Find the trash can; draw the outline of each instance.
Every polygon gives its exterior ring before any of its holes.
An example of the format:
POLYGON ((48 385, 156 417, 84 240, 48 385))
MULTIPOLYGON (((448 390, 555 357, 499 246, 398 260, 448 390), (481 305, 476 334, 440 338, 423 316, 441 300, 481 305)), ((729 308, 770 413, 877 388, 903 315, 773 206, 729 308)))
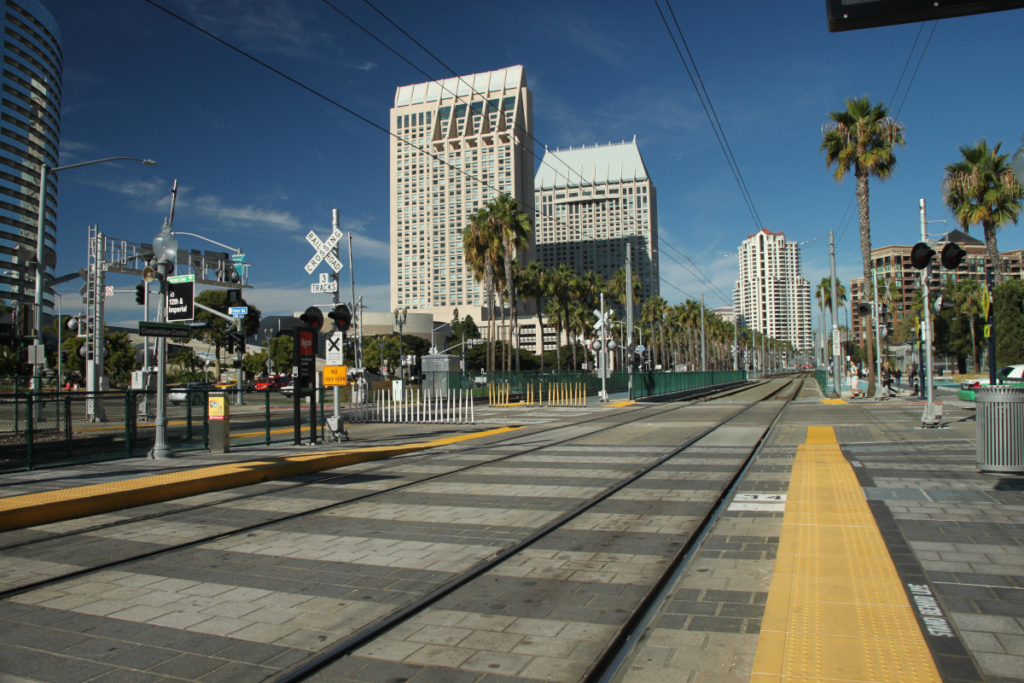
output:
POLYGON ((977 452, 977 464, 980 472, 988 474, 1024 474, 1024 388, 1008 386, 988 386, 979 388, 976 392, 977 452))
POLYGON ((209 449, 210 453, 227 453, 230 449, 230 409, 226 392, 208 392, 208 399, 209 449))

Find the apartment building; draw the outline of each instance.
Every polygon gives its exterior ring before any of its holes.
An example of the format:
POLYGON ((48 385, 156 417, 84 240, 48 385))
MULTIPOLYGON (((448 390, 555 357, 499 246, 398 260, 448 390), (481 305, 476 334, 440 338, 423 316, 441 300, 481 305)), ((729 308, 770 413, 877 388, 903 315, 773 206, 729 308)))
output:
MULTIPOLYGON (((502 193, 519 200, 521 210, 534 222, 533 200, 534 174, 532 99, 522 65, 489 72, 399 87, 391 113, 390 175, 391 307, 432 312, 435 321, 449 322, 456 307, 462 317, 470 313, 478 322, 484 320, 484 287, 465 263, 462 235, 468 216, 502 193)), ((530 248, 520 258, 529 259, 530 248)))
POLYGON ((626 243, 631 244, 633 272, 642 282, 641 301, 660 294, 658 247, 657 194, 634 137, 632 141, 545 151, 535 181, 534 204, 537 208, 536 239, 537 258, 547 269, 567 264, 579 273, 594 271, 606 279, 625 264, 626 243))
POLYGON ((739 248, 739 277, 735 284, 733 301, 736 316, 740 326, 751 328, 772 338, 791 343, 797 350, 810 351, 813 345, 811 320, 810 283, 801 276, 800 245, 786 240, 784 233, 763 229, 742 242, 739 248))

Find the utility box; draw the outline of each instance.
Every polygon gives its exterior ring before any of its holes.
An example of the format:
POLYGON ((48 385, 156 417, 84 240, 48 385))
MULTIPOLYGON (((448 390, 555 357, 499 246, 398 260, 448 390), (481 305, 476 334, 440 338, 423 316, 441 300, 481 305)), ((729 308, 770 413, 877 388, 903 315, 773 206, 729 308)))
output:
POLYGON ((454 373, 461 373, 461 357, 444 354, 434 354, 421 357, 421 366, 423 373, 423 391, 433 396, 446 395, 449 390, 458 390, 461 386, 461 381, 457 384, 450 381, 454 373))
POLYGON ((209 392, 207 396, 208 403, 207 408, 207 413, 209 429, 209 452, 214 453, 226 453, 230 451, 230 408, 226 392, 209 392))

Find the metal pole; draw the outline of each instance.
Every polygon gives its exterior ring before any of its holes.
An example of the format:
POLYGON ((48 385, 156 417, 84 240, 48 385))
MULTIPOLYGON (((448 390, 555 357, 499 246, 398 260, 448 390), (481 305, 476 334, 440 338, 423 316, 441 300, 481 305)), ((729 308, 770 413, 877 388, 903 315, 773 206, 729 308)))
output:
MULTIPOLYGON (((332 389, 333 410, 332 415, 334 420, 334 424, 338 425, 339 433, 344 429, 340 423, 340 387, 335 385, 332 389)), ((340 302, 340 272, 336 272, 334 276, 336 286, 333 293, 333 302, 336 308, 340 302)), ((332 234, 339 230, 340 218, 338 209, 332 209, 332 234)), ((351 232, 349 235, 349 241, 350 273, 352 262, 351 239, 351 232)), ((340 244, 335 244, 335 255, 340 261, 340 244)), ((354 282, 353 284, 353 307, 354 305, 354 282)), ((336 335, 339 332, 335 330, 336 335)))
MULTIPOLYGON (((600 336, 602 341, 600 350, 601 370, 601 401, 607 401, 608 397, 606 387, 606 377, 608 370, 608 357, 607 350, 608 338, 606 335, 607 329, 603 325, 600 329, 600 336)), ((600 292, 600 305, 601 321, 605 322, 604 292, 600 292)))
MULTIPOLYGON (((926 394, 927 400, 922 419, 922 425, 933 425, 937 424, 940 408, 934 404, 934 389, 932 373, 933 364, 931 306, 929 289, 931 273, 931 263, 922 272, 922 289, 924 306, 922 311, 923 336, 925 348, 924 360, 925 366, 920 374, 922 381, 926 382, 926 394)), ((926 201, 922 198, 919 203, 922 241, 927 241, 926 201)))
POLYGON ((996 368, 995 324, 993 290, 994 282, 994 274, 992 268, 986 269, 986 286, 988 290, 989 304, 989 316, 987 321, 989 337, 988 338, 988 363, 990 386, 996 386, 996 368))
MULTIPOLYGON (((153 459, 165 459, 174 456, 166 441, 166 427, 167 423, 166 408, 166 338, 160 337, 157 341, 157 401, 155 423, 155 442, 149 457, 153 459)), ((165 323, 166 311, 166 269, 163 264, 158 264, 157 268, 160 272, 160 290, 158 304, 157 320, 165 323)))
POLYGON ((737 312, 733 322, 734 330, 733 357, 734 362, 733 365, 733 371, 739 371, 739 363, 738 330, 739 316, 737 312))
POLYGON ((633 339, 634 324, 633 326, 632 278, 631 257, 631 244, 627 241, 626 248, 625 271, 625 301, 627 336, 627 353, 629 354, 628 365, 628 382, 629 398, 631 399, 633 395, 633 374, 635 355, 633 339))
POLYGON ((874 266, 872 266, 872 286, 873 298, 872 319, 875 327, 874 331, 876 347, 876 371, 875 400, 878 401, 882 400, 881 368, 880 327, 880 314, 878 301, 877 282, 877 274, 874 266))
POLYGON ((838 286, 836 269, 835 252, 834 231, 829 230, 829 239, 830 269, 831 289, 830 294, 831 298, 833 343, 833 387, 837 397, 841 397, 842 373, 844 365, 842 361, 841 346, 839 339, 838 318, 838 286))
POLYGON ((702 372, 707 372, 706 346, 705 323, 704 298, 704 294, 702 291, 701 296, 701 350, 702 372))
MULTIPOLYGON (((235 405, 244 405, 242 386, 242 366, 244 358, 244 354, 239 347, 236 351, 239 366, 236 370, 236 396, 235 405)), ((239 335, 239 339, 244 339, 242 329, 242 319, 235 319, 236 331, 239 335)))
POLYGON ((57 385, 58 393, 63 385, 62 380, 62 323, 61 319, 62 315, 62 298, 59 293, 55 293, 58 298, 58 303, 57 332, 58 338, 57 361, 58 366, 57 371, 57 385))
MULTIPOLYGON (((34 347, 34 362, 43 353, 38 347, 43 346, 43 335, 42 331, 44 279, 45 275, 44 254, 45 208, 48 166, 40 161, 39 196, 36 243, 35 286, 34 300, 35 314, 34 347)), ((33 381, 32 391, 36 393, 41 392, 41 381, 42 365, 33 362, 33 381)), ((35 419, 41 419, 41 408, 36 408, 35 419)), ((36 404, 41 407, 41 400, 36 404)))

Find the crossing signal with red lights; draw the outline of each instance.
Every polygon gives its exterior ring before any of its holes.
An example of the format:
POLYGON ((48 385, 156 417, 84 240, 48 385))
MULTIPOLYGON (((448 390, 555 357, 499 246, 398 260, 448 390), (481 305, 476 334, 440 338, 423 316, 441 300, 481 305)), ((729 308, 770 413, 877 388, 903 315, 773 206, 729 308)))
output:
POLYGON ((305 312, 300 316, 300 320, 309 327, 313 328, 314 331, 318 331, 322 328, 324 320, 323 313, 315 305, 307 308, 305 312))
POLYGON ((960 265, 967 252, 954 242, 950 242, 943 247, 940 258, 943 267, 949 270, 956 270, 960 265))
POLYGON ((334 322, 335 328, 343 333, 348 331, 351 326, 353 316, 348 306, 344 304, 340 304, 333 309, 328 315, 334 322))
POLYGON ((929 266, 932 258, 936 253, 926 242, 919 242, 912 248, 911 255, 911 263, 912 267, 918 270, 923 270, 929 266))
POLYGON ((136 285, 136 293, 135 300, 138 305, 145 305, 146 287, 146 283, 143 282, 136 285))

